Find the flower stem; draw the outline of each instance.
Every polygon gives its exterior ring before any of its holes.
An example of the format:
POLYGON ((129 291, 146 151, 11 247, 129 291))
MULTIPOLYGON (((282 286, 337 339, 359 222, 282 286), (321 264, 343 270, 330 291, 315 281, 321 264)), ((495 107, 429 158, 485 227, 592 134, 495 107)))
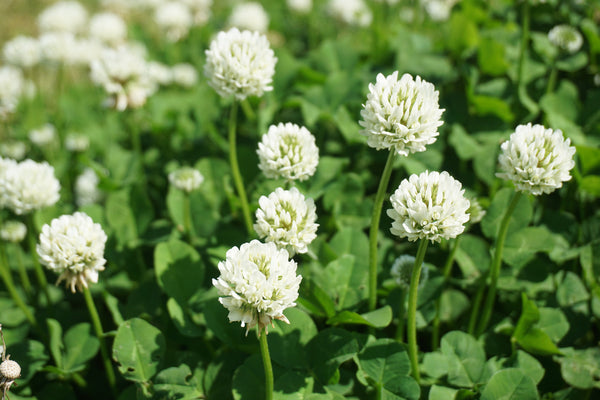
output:
POLYGON ((257 331, 260 343, 260 347, 262 360, 264 368, 265 380, 265 400, 272 400, 273 396, 273 391, 274 383, 272 366, 270 357, 269 352, 266 331, 261 334, 260 326, 257 331))
POLYGON ((37 324, 35 319, 33 315, 24 302, 21 298, 15 287, 9 268, 4 248, 4 246, 0 244, 0 276, 6 288, 14 302, 19 307, 33 327, 37 329, 37 324))
POLYGON ((47 306, 51 305, 51 299, 49 294, 47 280, 44 272, 37 256, 36 244, 35 231, 35 227, 32 214, 27 215, 27 233, 29 249, 33 262, 35 274, 41 289, 46 299, 47 306))
POLYGON ((105 369, 108 382, 113 392, 116 393, 116 382, 114 372, 106 347, 103 330, 98 312, 88 287, 84 287, 83 292, 85 300, 92 322, 96 335, 99 339, 101 355, 103 359, 105 369))
POLYGON ((190 197, 189 193, 185 192, 182 201, 184 229, 188 237, 190 243, 193 247, 194 239, 195 239, 193 230, 192 225, 191 215, 190 202, 190 197))
POLYGON ((417 301, 418 287, 422 265, 428 244, 427 239, 421 239, 417 252, 415 263, 411 276, 409 291, 408 305, 407 328, 408 347, 412 373, 418 384, 420 381, 420 376, 418 358, 418 353, 416 337, 416 321, 417 301))
POLYGON ((474 299, 472 305, 472 309, 469 321, 468 326, 467 332, 472 335, 473 335, 475 331, 475 327, 477 320, 477 316, 480 315, 481 304, 486 286, 485 284, 486 280, 485 277, 477 280, 476 285, 477 283, 477 291, 474 299))
POLYGON ((232 103, 229 122, 229 159, 234 181, 241 205, 245 224, 248 234, 252 236, 253 230, 252 221, 246 193, 239 168, 237 155, 236 140, 237 107, 237 101, 232 103))
POLYGON ((400 301, 398 313, 398 322, 395 339, 399 342, 404 342, 404 329, 405 311, 405 306, 406 292, 404 288, 400 288, 400 301))
POLYGON ((500 270, 502 258, 502 253, 511 215, 515 209, 521 197, 522 193, 520 192, 516 192, 512 199, 510 204, 505 213, 501 222, 497 236, 495 249, 491 267, 490 270, 490 282, 483 310, 476 331, 476 338, 484 332, 488 325, 492 313, 500 270))
POLYGON ((392 150, 389 154, 381 177, 374 204, 370 228, 369 235, 369 311, 375 310, 377 302, 377 238, 381 214, 384 200, 392 170, 394 158, 396 153, 392 150))
POLYGON ((27 294, 28 298, 32 299, 33 293, 32 286, 23 261, 23 258, 20 247, 17 253, 17 260, 20 278, 24 289, 27 294))

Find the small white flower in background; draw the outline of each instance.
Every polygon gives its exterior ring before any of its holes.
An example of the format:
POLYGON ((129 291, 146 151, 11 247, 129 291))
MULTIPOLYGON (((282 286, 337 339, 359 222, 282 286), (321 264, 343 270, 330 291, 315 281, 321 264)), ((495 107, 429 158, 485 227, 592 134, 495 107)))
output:
POLYGON ((448 20, 452 9, 459 0, 423 0, 422 4, 425 11, 431 20, 439 22, 448 20))
POLYGON ((333 17, 338 19, 347 24, 355 26, 365 27, 370 25, 373 17, 370 9, 366 3, 362 0, 329 0, 328 7, 328 11, 333 17))
POLYGON ((79 207, 97 203, 102 197, 102 192, 98 189, 99 179, 96 173, 92 168, 86 168, 76 179, 74 186, 74 188, 76 203, 79 207))
POLYGON ((461 183, 453 178, 445 171, 441 173, 425 171, 419 175, 413 174, 408 179, 404 179, 391 197, 392 208, 387 210, 387 214, 393 221, 391 229, 391 233, 401 238, 406 237, 410 241, 422 239, 438 242, 442 239, 454 238, 464 231, 464 224, 468 222, 469 218, 468 210, 471 203, 465 198, 461 183))
POLYGON ((42 126, 36 129, 31 130, 28 135, 30 141, 34 144, 39 147, 45 147, 51 144, 55 140, 57 136, 55 126, 49 123, 47 123, 42 126))
POLYGON ((54 168, 45 162, 39 163, 28 159, 20 163, 10 162, 2 162, 3 166, 0 166, 0 204, 10 209, 15 213, 19 215, 26 214, 34 210, 54 205, 59 199, 60 184, 54 174, 54 168))
POLYGON ((24 158, 27 151, 27 146, 23 141, 10 140, 0 143, 0 155, 6 157, 17 160, 21 160, 24 158))
POLYGON ((157 84, 163 86, 169 85, 173 80, 173 76, 172 69, 166 65, 162 63, 155 61, 149 61, 147 65, 148 65, 148 74, 150 79, 157 84))
POLYGON ((155 11, 154 19, 157 24, 165 33, 168 40, 172 42, 176 42, 187 36, 190 29, 193 23, 193 18, 189 8, 183 3, 175 1, 169 1, 158 5, 155 11))
POLYGON ((193 15, 193 19, 194 25, 201 26, 206 24, 210 18, 211 14, 211 8, 213 4, 213 0, 179 0, 184 4, 188 6, 190 10, 193 15))
POLYGON ((77 52, 78 50, 78 45, 76 37, 72 33, 66 32, 48 32, 43 34, 39 38, 40 47, 42 54, 42 61, 48 62, 52 64, 61 64, 70 65, 77 64, 79 61, 77 52))
POLYGON ((7 220, 9 221, 4 221, 0 227, 0 238, 5 241, 16 243, 20 242, 24 239, 27 232, 27 228, 25 224, 19 221, 15 220, 7 220))
POLYGON ((38 16, 37 22, 40 32, 44 33, 49 32, 66 32, 75 34, 84 32, 88 22, 88 15, 86 10, 78 1, 62 1, 51 5, 42 11, 38 16))
POLYGON ((112 106, 118 110, 122 111, 128 108, 138 108, 145 104, 147 97, 151 95, 155 89, 155 85, 149 77, 148 66, 145 59, 135 49, 130 46, 121 46, 115 49, 108 48, 103 50, 100 57, 91 63, 91 78, 94 83, 103 87, 106 92, 111 96, 112 106))
POLYGON ((313 1, 311 0, 287 0, 287 5, 289 9, 296 12, 300 14, 306 14, 310 12, 312 10, 313 6, 313 1))
POLYGON ((579 51, 583 43, 583 38, 577 29, 571 26, 562 24, 554 27, 549 31, 548 36, 549 41, 555 46, 561 50, 571 54, 579 51))
POLYGON ((193 87, 197 84, 198 80, 198 73, 196 69, 193 65, 186 63, 182 63, 172 66, 171 69, 172 79, 174 84, 187 88, 193 87))
POLYGON ((305 128, 291 123, 279 124, 270 126, 267 133, 263 135, 261 142, 258 145, 259 167, 263 172, 267 178, 277 178, 281 177, 287 180, 298 180, 302 181, 307 179, 315 173, 319 159, 319 150, 316 145, 314 136, 305 128))
POLYGON ((474 224, 480 222, 486 214, 486 210, 484 210, 479 202, 475 197, 469 198, 470 206, 467 212, 469 215, 469 223, 474 224))
POLYGON ((237 28, 233 28, 228 31, 219 32, 206 51, 206 62, 204 68, 204 72, 210 86, 222 97, 235 96, 237 100, 242 100, 249 96, 261 96, 264 92, 273 90, 271 86, 277 60, 265 36, 257 32, 244 31, 240 32, 237 28))
POLYGON ((299 288, 302 277, 296 274, 297 265, 295 261, 289 259, 288 251, 279 248, 273 243, 264 243, 254 240, 239 247, 234 247, 227 251, 225 260, 218 263, 220 277, 211 281, 220 294, 219 301, 229 312, 228 317, 231 322, 240 321, 242 327, 246 327, 246 333, 255 326, 259 326, 259 334, 264 329, 267 334, 268 325, 275 319, 290 323, 282 312, 287 308, 295 306, 299 288))
POLYGON ((66 215, 53 219, 50 224, 43 225, 39 238, 39 243, 36 248, 40 263, 56 273, 60 274, 56 284, 64 281, 73 293, 77 290, 82 291, 84 287, 87 288, 90 282, 94 283, 98 282, 98 272, 104 270, 106 261, 104 257, 104 250, 107 237, 100 224, 96 223, 86 214, 82 212, 77 212, 72 215, 66 215))
POLYGON ((27 81, 24 79, 22 71, 18 68, 9 65, 0 67, 0 120, 7 119, 10 115, 14 113, 21 98, 27 94, 27 81))
POLYGON ((318 227, 316 209, 313 199, 307 199, 295 187, 289 190, 278 188, 267 197, 262 195, 259 201, 259 207, 256 212, 256 222, 254 228, 260 238, 276 244, 278 248, 286 249, 291 257, 297 253, 307 253, 309 244, 317 237, 316 232, 318 227))
POLYGON ((263 33, 268 32, 269 17, 261 4, 257 2, 243 2, 236 5, 231 14, 228 20, 228 26, 237 28, 241 30, 257 31, 263 33))
POLYGON ((564 139, 561 130, 546 129, 543 125, 534 125, 530 123, 526 125, 519 125, 511 135, 509 140, 502 143, 498 161, 501 172, 497 172, 496 176, 513 182, 517 191, 524 191, 535 195, 548 194, 561 187, 563 182, 571 179, 570 170, 574 167, 575 163, 573 159, 576 149, 570 145, 570 139, 564 139))
POLYGON ((100 57, 102 52, 107 46, 97 39, 93 38, 80 38, 75 41, 74 46, 74 54, 70 62, 71 64, 79 66, 89 67, 90 63, 94 60, 100 57))
POLYGON ((199 188, 204 179, 203 175, 199 171, 194 168, 190 167, 182 167, 168 174, 169 182, 176 188, 189 193, 199 188))
MULTIPOLYGON (((395 259, 390 271, 390 274, 398 286, 405 290, 409 289, 413 270, 416 259, 414 256, 408 255, 401 255, 395 259)), ((428 264, 423 264, 418 286, 419 289, 423 287, 428 278, 429 272, 428 264)))
POLYGON ((392 149, 397 153, 405 156, 412 153, 425 151, 425 146, 436 141, 438 134, 438 127, 442 125, 441 116, 444 109, 439 108, 438 100, 439 94, 435 89, 433 84, 423 80, 418 76, 414 80, 410 74, 405 74, 398 81, 398 70, 386 77, 378 73, 375 84, 369 84, 369 94, 361 112, 362 120, 358 122, 363 128, 360 133, 366 136, 368 145, 376 149, 392 149))
POLYGON ((93 15, 89 24, 89 35, 93 38, 112 46, 118 45, 126 41, 127 35, 127 26, 124 20, 119 15, 109 12, 104 12, 93 15))
POLYGON ((3 48, 3 56, 5 61, 9 64, 22 68, 29 68, 39 64, 42 58, 42 54, 39 41, 38 39, 31 37, 19 35, 6 42, 3 48))
POLYGON ((65 141, 65 146, 67 150, 74 152, 83 152, 89 148, 89 138, 83 134, 75 133, 71 133, 66 136, 65 141))

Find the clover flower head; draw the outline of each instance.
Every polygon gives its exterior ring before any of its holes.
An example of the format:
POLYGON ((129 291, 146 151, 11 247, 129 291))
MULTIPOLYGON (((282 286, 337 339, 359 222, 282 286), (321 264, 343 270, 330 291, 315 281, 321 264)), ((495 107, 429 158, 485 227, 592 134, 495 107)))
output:
POLYGON ((169 181, 174 187, 185 192, 190 193, 195 190, 199 188, 204 179, 203 175, 196 169, 191 167, 182 167, 168 174, 169 181))
MULTIPOLYGON (((398 286, 405 290, 409 289, 413 270, 416 259, 414 256, 408 255, 401 255, 395 259, 390 271, 390 274, 398 286)), ((421 271, 418 288, 422 288, 427 280, 429 275, 429 269, 427 264, 423 264, 421 271)))
POLYGON ((198 73, 196 69, 193 65, 186 63, 180 63, 175 65, 171 67, 172 80, 174 84, 187 88, 190 88, 197 84, 198 80, 198 73))
POLYGON ((29 138, 32 143, 39 147, 45 147, 51 144, 57 137, 56 130, 53 124, 47 123, 39 127, 30 131, 28 135, 29 138))
POLYGON ((548 38, 551 43, 559 49, 568 53, 576 53, 581 47, 583 43, 583 39, 582 36, 577 29, 569 25, 562 24, 564 25, 558 25, 552 28, 548 33, 548 38))
POLYGON ((98 282, 98 272, 104 270, 106 261, 104 257, 104 250, 107 237, 100 224, 96 223, 86 214, 82 212, 76 212, 71 215, 66 215, 53 219, 50 224, 43 225, 39 238, 39 242, 36 248, 40 263, 56 273, 60 274, 56 284, 64 281, 73 293, 77 290, 82 291, 84 287, 87 288, 90 282, 94 283, 98 282))
POLYGON ((405 74, 398 81, 398 70, 386 77, 378 73, 375 84, 369 84, 369 94, 361 112, 362 120, 358 122, 363 128, 360 133, 366 136, 368 145, 378 150, 383 149, 390 149, 401 155, 405 156, 412 153, 425 151, 425 146, 436 141, 438 134, 437 128, 443 124, 440 118, 444 109, 440 109, 438 103, 439 94, 431 83, 424 81, 418 75, 415 80, 411 75, 405 74))
POLYGON ((149 61, 147 65, 148 67, 148 73, 150 80, 154 82, 159 85, 165 86, 170 84, 173 80, 173 76, 172 69, 166 65, 160 62, 154 61, 149 61))
POLYGON ((571 179, 570 171, 575 165, 573 158, 576 148, 570 145, 570 139, 564 139, 561 130, 546 129, 543 125, 529 123, 528 125, 519 125, 509 139, 501 145, 501 153, 498 158, 500 170, 496 176, 513 182, 517 191, 524 191, 535 195, 548 194, 561 187, 563 182, 571 179))
POLYGON ((22 71, 14 66, 7 65, 0 67, 0 120, 3 120, 15 112, 19 102, 22 97, 27 94, 27 81, 24 79, 22 71))
POLYGON ((391 197, 392 208, 387 210, 387 214, 393 221, 390 231, 401 238, 406 237, 410 241, 422 239, 438 242, 442 239, 449 239, 455 237, 464 231, 464 225, 469 219, 468 209, 470 205, 469 200, 465 199, 461 183, 453 178, 446 172, 431 172, 425 171, 419 175, 413 174, 408 179, 404 179, 391 197))
POLYGON ((228 25, 242 30, 257 31, 262 33, 267 32, 269 23, 269 17, 261 4, 257 2, 243 2, 236 5, 231 14, 228 21, 228 25))
POLYGON ((166 1, 166 2, 159 4, 155 11, 154 19, 157 24, 165 33, 168 40, 172 42, 176 42, 186 37, 193 23, 193 17, 188 6, 183 3, 176 1, 166 1))
POLYGON ((210 86, 222 97, 228 97, 232 95, 238 100, 242 100, 249 96, 261 96, 266 91, 272 91, 271 85, 277 60, 266 37, 258 32, 240 31, 235 27, 227 31, 219 32, 206 51, 206 62, 204 68, 204 72, 210 86))
POLYGON ((316 209, 313 199, 307 199, 295 187, 289 190, 278 188, 267 197, 262 195, 259 201, 259 207, 256 212, 257 221, 254 228, 260 238, 266 241, 275 243, 277 247, 286 249, 291 256, 297 253, 307 253, 309 244, 317 237, 316 232, 318 227, 316 209))
POLYGON ((88 15, 86 10, 78 1, 61 1, 51 5, 42 11, 38 16, 37 22, 39 28, 42 33, 51 32, 66 32, 75 34, 83 32, 88 22, 88 15))
POLYGON ((287 0, 286 2, 289 9, 300 14, 306 14, 310 12, 312 10, 313 6, 313 1, 311 0, 287 0))
POLYGON ((470 206, 468 210, 469 218, 469 223, 474 224, 480 222, 483 218, 485 216, 486 212, 481 205, 478 200, 474 197, 469 197, 470 206))
POLYGON ((319 150, 316 145, 314 136, 305 128, 291 123, 282 123, 270 126, 267 133, 263 135, 262 139, 258 146, 259 166, 267 178, 277 178, 281 177, 289 181, 294 180, 298 180, 302 181, 307 179, 315 173, 319 159, 319 150))
POLYGON ((0 228, 0 238, 5 241, 9 242, 18 243, 24 239, 27 232, 27 228, 25 224, 19 221, 15 220, 9 220, 3 222, 0 228))
POLYGON ((38 163, 32 160, 28 159, 19 163, 9 163, 3 172, 0 165, 0 204, 10 209, 15 213, 19 215, 26 214, 32 211, 53 205, 59 200, 60 183, 56 178, 54 174, 54 168, 46 162, 38 163))
POLYGON ((83 152, 89 148, 89 138, 83 134, 77 133, 71 133, 66 136, 65 141, 65 146, 67 150, 74 152, 83 152))
POLYGON ((93 15, 89 23, 89 36, 102 42, 113 46, 121 44, 126 40, 127 34, 127 26, 124 20, 117 14, 110 12, 103 12, 93 15))
POLYGON ((3 48, 3 57, 7 63, 20 68, 29 68, 38 64, 42 58, 42 54, 39 41, 38 39, 27 36, 19 35, 6 42, 3 48))
POLYGON ((328 11, 333 17, 349 25, 363 27, 370 25, 373 17, 370 9, 364 0, 330 0, 328 4, 328 11))
POLYGON ((79 207, 90 204, 96 204, 102 197, 102 192, 98 189, 99 178, 95 171, 91 168, 86 168, 75 180, 74 188, 76 203, 79 207))
POLYGON ((9 140, 0 144, 0 155, 16 160, 20 160, 24 158, 27 151, 27 146, 24 142, 16 140, 9 140))
POLYGON ((225 260, 218 263, 220 277, 211 281, 220 294, 219 301, 229 312, 228 317, 231 322, 240 321, 242 327, 246 327, 246 333, 258 324, 260 334, 264 327, 266 334, 269 325, 275 319, 290 323, 283 313, 286 308, 295 306, 299 288, 302 277, 296 274, 297 265, 295 261, 289 259, 288 252, 284 249, 278 249, 274 243, 261 243, 256 239, 239 247, 234 247, 227 251, 225 260))
POLYGON ((211 14, 211 8, 214 0, 179 0, 184 4, 188 6, 190 10, 193 15, 193 21, 194 25, 201 26, 206 24, 210 18, 211 14))
POLYGON ((40 47, 42 54, 42 61, 52 64, 76 65, 81 63, 81 54, 77 54, 82 48, 74 34, 69 32, 45 32, 39 38, 40 47))
POLYGON ((450 14, 453 7, 459 0, 425 0, 421 2, 425 11, 431 20, 439 22, 448 20, 450 14))
POLYGON ((5 194, 5 186, 6 176, 8 176, 10 171, 15 168, 18 164, 16 161, 10 158, 6 158, 0 157, 0 208, 6 207, 8 202, 8 197, 6 192, 5 194))

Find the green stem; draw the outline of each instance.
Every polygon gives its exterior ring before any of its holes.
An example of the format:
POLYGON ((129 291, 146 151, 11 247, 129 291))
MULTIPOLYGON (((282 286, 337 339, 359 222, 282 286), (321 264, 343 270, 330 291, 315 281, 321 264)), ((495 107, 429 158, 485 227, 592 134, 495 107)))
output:
POLYGON ((495 249, 491 267, 490 268, 490 282, 484 306, 479 323, 477 326, 476 335, 478 337, 484 332, 488 325, 492 313, 500 270, 502 258, 502 253, 511 215, 515 209, 522 194, 521 192, 516 192, 512 199, 510 204, 505 213, 501 222, 497 236, 495 249))
POLYGON ((556 85, 558 74, 558 70, 556 66, 556 62, 554 61, 553 60, 552 68, 549 76, 545 94, 547 95, 551 94, 554 90, 556 85))
POLYGON ((475 331, 475 327, 479 313, 481 308, 481 304, 486 286, 486 278, 482 278, 477 281, 478 288, 474 299, 472 305, 472 309, 469 321, 468 326, 467 332, 472 335, 473 335, 475 331))
POLYGON ((264 368, 265 380, 265 400, 272 400, 273 396, 273 391, 274 383, 272 366, 268 347, 267 336, 266 331, 261 333, 261 328, 259 327, 257 331, 258 333, 260 344, 261 355, 264 368))
POLYGON ((113 368, 106 347, 103 330, 98 312, 88 287, 84 287, 83 292, 85 300, 92 322, 96 335, 99 339, 101 355, 103 359, 105 369, 108 382, 113 392, 116 393, 116 381, 113 368))
POLYGON ((389 154, 381 177, 374 204, 369 234, 369 311, 373 311, 376 307, 377 301, 377 240, 380 220, 383 204, 390 178, 392 170, 394 158, 396 153, 393 149, 389 154))
POLYGON ((427 239, 421 239, 419 245, 413 270, 411 276, 409 291, 408 305, 407 328, 408 348, 411 365, 412 375, 419 384, 420 378, 417 343, 416 336, 416 320, 417 302, 418 288, 421 270, 428 244, 427 239))
POLYGON ((36 244, 37 244, 35 236, 36 232, 32 213, 27 216, 27 233, 29 249, 33 262, 35 274, 39 285, 46 299, 47 306, 50 306, 51 303, 51 299, 49 294, 47 280, 43 269, 41 265, 37 256, 36 244))
POLYGON ((405 314, 405 306, 406 292, 404 288, 400 288, 400 301, 398 315, 398 323, 396 333, 396 340, 399 342, 404 342, 404 330, 405 324, 404 326, 405 314))
POLYGON ((22 284, 29 298, 31 299, 33 295, 32 285, 28 275, 23 261, 23 257, 21 253, 21 248, 19 248, 17 252, 17 257, 16 255, 18 265, 18 269, 21 281, 22 284))
POLYGON ((248 101, 248 99, 247 98, 242 101, 241 102, 242 109, 246 118, 251 121, 254 121, 256 118, 256 114, 252 108, 252 107, 248 101))
POLYGON ((190 197, 189 193, 185 192, 183 198, 183 206, 182 204, 183 209, 184 229, 189 239, 191 245, 193 246, 194 240, 194 234, 192 226, 191 214, 190 203, 190 197))
POLYGON ((11 275, 4 250, 4 246, 0 244, 0 248, 1 252, 0 257, 0 275, 6 288, 14 302, 19 307, 33 327, 37 329, 37 324, 35 319, 33 315, 25 303, 21 298, 15 287, 14 282, 11 275))
POLYGON ((245 189, 239 168, 237 155, 236 138, 237 108, 237 101, 232 103, 229 122, 229 159, 234 181, 241 205, 245 224, 248 234, 252 236, 253 232, 253 225, 245 189))
POLYGON ((529 0, 523 0, 522 21, 522 29, 521 42, 519 52, 517 75, 517 87, 521 87, 523 84, 524 62, 527 52, 529 38, 530 28, 530 11, 529 0))

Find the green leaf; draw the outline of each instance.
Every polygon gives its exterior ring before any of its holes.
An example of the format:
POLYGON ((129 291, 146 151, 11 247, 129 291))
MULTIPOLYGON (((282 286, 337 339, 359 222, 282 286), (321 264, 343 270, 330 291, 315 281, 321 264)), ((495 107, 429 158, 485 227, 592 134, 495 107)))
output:
POLYGON ((502 364, 502 368, 516 368, 522 371, 524 374, 532 379, 536 385, 540 383, 545 373, 544 367, 540 363, 539 361, 527 353, 521 350, 517 350, 515 354, 509 358, 502 364))
POLYGON ((579 183, 579 186, 582 191, 594 197, 600 197, 600 175, 588 175, 583 177, 579 183))
POLYGON ((508 235, 505 242, 503 260, 508 264, 516 268, 520 268, 532 260, 537 252, 549 252, 553 250, 555 246, 554 235, 545 227, 527 227, 508 235))
MULTIPOLYGON (((480 224, 482 230, 486 237, 491 239, 496 237, 502 219, 514 193, 513 189, 503 188, 497 192, 487 210, 485 215, 480 224)), ((511 234, 527 226, 532 216, 532 206, 530 201, 526 196, 522 196, 519 200, 516 207, 511 216, 508 229, 508 238, 510 238, 511 234)))
POLYGON ((481 145, 470 135, 466 131, 462 126, 458 124, 453 124, 450 135, 448 140, 461 160, 469 160, 475 157, 481 150, 481 145))
POLYGON ((200 337, 205 334, 204 330, 192 321, 191 317, 190 317, 187 305, 183 307, 175 298, 169 298, 167 302, 167 310, 171 319, 178 330, 182 335, 195 338, 200 337))
POLYGON ((338 108, 333 116, 334 121, 336 124, 342 135, 348 144, 361 143, 367 142, 366 141, 365 137, 361 136, 359 132, 360 131, 360 127, 356 120, 356 118, 350 115, 350 114, 346 107, 343 105, 338 108))
POLYGON ((18 360, 18 361, 22 367, 21 376, 18 380, 19 385, 26 385, 33 377, 40 370, 46 365, 49 358, 44 345, 38 341, 30 340, 25 340, 7 347, 7 354, 10 354, 12 360, 18 360))
POLYGON ((354 307, 367 298, 367 286, 368 274, 367 265, 358 262, 353 254, 346 254, 328 264, 324 271, 324 277, 329 284, 327 287, 327 291, 334 300, 337 310, 341 310, 354 307))
POLYGON ((505 58, 505 45, 493 38, 485 37, 487 38, 483 38, 478 50, 478 62, 482 72, 491 75, 496 76, 504 74, 507 70, 509 66, 505 58))
POLYGON ((471 399, 475 397, 475 392, 465 389, 457 389, 435 385, 432 385, 429 394, 428 400, 456 400, 471 399))
POLYGON ((448 362, 445 355, 437 351, 434 352, 429 352, 425 353, 423 360, 423 368, 422 372, 427 375, 435 379, 439 379, 448 373, 448 362))
POLYGON ((453 331, 445 334, 441 341, 441 351, 445 356, 448 364, 448 382, 456 386, 469 388, 479 383, 486 360, 483 346, 472 336, 466 333, 459 331, 453 331))
POLYGON ((548 335, 554 343, 559 343, 562 338, 568 333, 570 326, 565 314, 558 308, 543 307, 539 309, 540 315, 540 319, 537 326, 548 335))
POLYGON ((525 293, 522 293, 522 311, 521 316, 513 333, 512 340, 516 341, 523 349, 533 354, 546 355, 560 354, 560 351, 547 334, 536 325, 540 318, 540 314, 538 309, 534 302, 528 299, 525 293))
POLYGON ((563 349, 564 357, 555 357, 555 360, 559 362, 561 366, 561 372, 562 376, 567 383, 579 389, 585 389, 600 388, 600 350, 597 346, 582 350, 563 349))
POLYGON ((141 318, 134 318, 124 322, 118 329, 113 346, 113 358, 118 364, 119 370, 125 379, 136 382, 143 383, 148 382, 159 370, 166 351, 166 341, 164 336, 161 331, 141 318))
POLYGON ((362 346, 357 337, 348 331, 338 328, 329 328, 322 331, 310 341, 307 347, 308 351, 309 361, 311 368, 314 373, 316 378, 324 385, 337 383, 339 379, 338 367, 344 362, 353 358, 360 350, 362 346))
POLYGON ((58 368, 62 369, 63 362, 62 355, 62 351, 64 347, 63 343, 62 332, 62 328, 60 324, 57 320, 51 319, 49 317, 46 321, 48 327, 49 339, 49 346, 50 352, 58 368))
POLYGON ((111 193, 106 200, 106 219, 109 225, 113 230, 118 241, 121 246, 134 246, 138 238, 138 232, 134 214, 131 209, 129 202, 129 192, 126 188, 117 192, 111 193))
POLYGON ((580 145, 576 146, 576 153, 581 165, 581 174, 586 175, 595 169, 600 167, 600 149, 595 147, 580 145))
POLYGON ((206 321, 206 326, 214 333, 216 337, 224 343, 232 347, 244 349, 249 351, 254 350, 258 343, 255 339, 246 334, 246 328, 242 328, 239 321, 233 322, 229 321, 227 309, 218 301, 218 298, 211 298, 204 302, 202 310, 206 321))
POLYGON ((100 344, 99 340, 92 332, 92 326, 88 323, 81 323, 74 326, 67 331, 64 337, 64 353, 62 367, 63 370, 68 373, 79 371, 85 368, 87 362, 93 358, 99 350, 100 344))
POLYGON ((154 252, 154 267, 158 284, 166 294, 175 299, 181 304, 186 304, 189 299, 202 285, 204 280, 205 268, 200 256, 193 247, 179 240, 173 239, 168 242, 164 242, 157 245, 154 252))
POLYGON ((520 369, 513 368, 509 368, 497 372, 491 377, 482 392, 481 396, 481 400, 537 400, 539 397, 534 381, 523 373, 520 369))
POLYGON ((289 308, 284 313, 290 323, 286 324, 280 321, 276 321, 273 328, 269 330, 268 338, 271 357, 273 361, 287 368, 292 369, 303 368, 308 369, 308 356, 306 350, 306 346, 311 339, 318 334, 317 327, 308 314, 296 308, 289 308))
POLYGON ((392 320, 392 309, 389 305, 376 310, 363 314, 359 314, 355 312, 348 311, 344 311, 328 319, 327 323, 331 325, 352 324, 365 325, 376 328, 383 328, 389 325, 392 320))
POLYGON ((509 104, 505 101, 499 98, 485 95, 472 95, 470 98, 470 105, 475 113, 482 116, 491 115, 495 116, 506 122, 514 120, 514 116, 509 104))
POLYGON ((449 289, 442 292, 440 300, 439 316, 441 321, 446 322, 452 322, 459 318, 463 313, 469 309, 470 303, 469 298, 461 291, 449 289))
POLYGON ((153 387, 155 391, 155 397, 160 398, 184 400, 191 400, 205 397, 198 382, 195 382, 192 377, 192 373, 188 365, 182 363, 182 365, 165 369, 159 372, 155 378, 153 387))
POLYGON ((489 267, 491 259, 489 245, 486 240, 477 236, 467 234, 463 234, 455 254, 456 261, 465 278, 469 280, 474 280, 481 276, 489 267))
POLYGON ((570 307, 582 302, 587 301, 590 297, 588 292, 580 277, 572 272, 569 271, 565 274, 563 279, 558 286, 556 293, 556 297, 561 307, 570 307))
POLYGON ((297 303, 315 315, 323 317, 331 317, 335 315, 335 305, 329 294, 312 280, 308 279, 303 281, 301 286, 300 284, 300 294, 297 303))

